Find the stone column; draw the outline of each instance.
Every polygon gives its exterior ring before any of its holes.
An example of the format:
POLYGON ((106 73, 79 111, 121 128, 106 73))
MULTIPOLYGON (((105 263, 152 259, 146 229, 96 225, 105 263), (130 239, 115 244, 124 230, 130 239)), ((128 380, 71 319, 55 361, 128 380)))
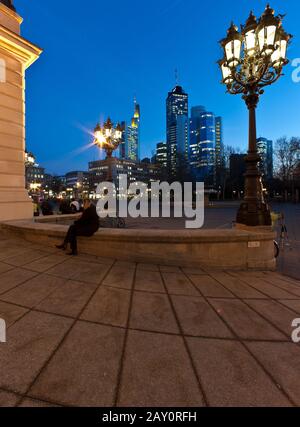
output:
POLYGON ((13 9, 0 2, 0 221, 19 219, 32 218, 33 214, 32 203, 25 188, 25 167, 24 163, 25 151, 25 70, 40 56, 42 50, 20 36, 20 26, 23 20, 13 9))

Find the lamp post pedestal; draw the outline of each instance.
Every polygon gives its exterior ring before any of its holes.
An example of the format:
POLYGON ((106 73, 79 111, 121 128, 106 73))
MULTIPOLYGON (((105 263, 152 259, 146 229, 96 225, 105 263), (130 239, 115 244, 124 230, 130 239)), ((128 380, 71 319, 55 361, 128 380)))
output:
POLYGON ((245 193, 244 200, 241 205, 237 214, 237 223, 249 226, 270 226, 272 223, 270 209, 264 199, 261 173, 259 172, 258 164, 261 159, 257 151, 256 117, 256 108, 259 100, 259 96, 256 92, 255 88, 251 88, 249 94, 243 97, 249 110, 249 148, 247 157, 245 159, 246 163, 245 184, 245 193))

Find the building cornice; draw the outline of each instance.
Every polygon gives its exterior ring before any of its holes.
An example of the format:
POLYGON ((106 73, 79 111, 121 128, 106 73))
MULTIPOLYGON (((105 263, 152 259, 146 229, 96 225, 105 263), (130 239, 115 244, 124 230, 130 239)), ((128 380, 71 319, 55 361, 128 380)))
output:
MULTIPOLYGON (((0 24, 0 47, 9 52, 14 54, 17 59, 21 61, 26 69, 33 63, 36 61, 43 51, 41 48, 33 44, 27 40, 3 26, 0 24)), ((7 9, 12 13, 14 12, 4 6, 7 9)))
POLYGON ((23 21, 23 18, 19 15, 13 10, 6 6, 2 3, 0 3, 0 12, 8 16, 13 18, 18 21, 19 24, 21 25, 23 21))

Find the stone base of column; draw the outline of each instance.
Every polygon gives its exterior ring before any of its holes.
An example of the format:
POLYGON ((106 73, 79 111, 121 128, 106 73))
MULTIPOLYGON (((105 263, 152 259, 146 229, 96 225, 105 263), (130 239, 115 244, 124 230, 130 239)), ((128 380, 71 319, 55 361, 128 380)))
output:
POLYGON ((0 222, 10 220, 29 219, 33 218, 33 203, 29 198, 26 190, 20 190, 14 191, 10 189, 8 191, 0 189, 0 222))
POLYGON ((267 203, 261 202, 248 202, 244 201, 241 205, 237 214, 237 221, 236 219, 237 224, 242 224, 246 226, 254 227, 261 226, 272 226, 271 212, 267 203))

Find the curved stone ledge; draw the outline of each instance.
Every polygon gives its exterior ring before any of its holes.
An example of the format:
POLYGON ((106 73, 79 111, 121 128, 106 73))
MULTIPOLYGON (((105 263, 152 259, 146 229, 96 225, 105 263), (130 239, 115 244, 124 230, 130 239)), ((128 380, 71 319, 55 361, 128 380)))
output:
MULTIPOLYGON (((91 238, 79 238, 79 250, 83 253, 98 256, 115 258, 128 261, 184 266, 195 266, 204 268, 229 269, 275 269, 274 248, 274 233, 266 230, 249 231, 236 229, 230 230, 213 229, 209 230, 180 230, 112 229, 102 228, 91 238)), ((52 246, 60 242, 67 230, 68 226, 59 224, 59 222, 74 219, 74 215, 54 217, 44 219, 40 218, 35 221, 14 221, 1 223, 1 229, 12 234, 23 238, 31 242, 52 246)))

